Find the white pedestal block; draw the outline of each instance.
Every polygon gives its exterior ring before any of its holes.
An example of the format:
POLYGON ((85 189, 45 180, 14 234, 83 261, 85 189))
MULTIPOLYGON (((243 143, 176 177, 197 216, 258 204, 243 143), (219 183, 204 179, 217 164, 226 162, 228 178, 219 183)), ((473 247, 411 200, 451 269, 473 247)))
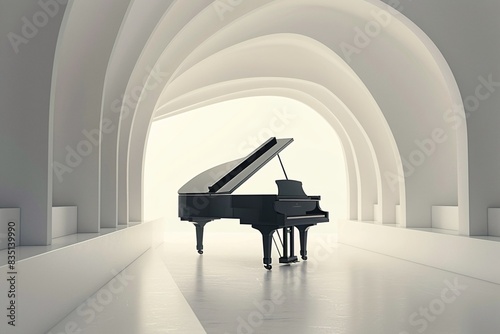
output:
POLYGON ((52 207, 52 238, 56 238, 68 235, 77 233, 77 206, 62 206, 60 207, 52 207))
POLYGON ((500 237, 500 208, 488 208, 488 234, 489 236, 493 236, 500 237))
POLYGON ((8 231, 9 223, 14 223, 16 246, 19 246, 20 236, 20 208, 0 208, 0 250, 6 249, 8 242, 8 231))
POLYGON ((432 228, 443 229, 458 231, 459 225, 459 215, 458 206, 432 206, 432 228))

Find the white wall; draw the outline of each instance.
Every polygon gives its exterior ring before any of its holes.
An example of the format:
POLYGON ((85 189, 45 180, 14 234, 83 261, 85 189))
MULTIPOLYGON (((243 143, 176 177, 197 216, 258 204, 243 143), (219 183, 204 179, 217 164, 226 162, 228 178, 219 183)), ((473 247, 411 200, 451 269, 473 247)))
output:
MULTIPOLYGON (((132 71, 142 51, 157 23, 174 0, 133 0, 131 4, 117 37, 106 72, 106 76, 103 90, 102 119, 111 121, 113 130, 101 137, 101 227, 115 227, 118 222, 118 164, 117 157, 120 118, 125 118, 131 116, 124 113, 120 116, 116 109, 124 99, 122 95, 126 88, 132 71)), ((123 226, 129 222, 126 213, 120 222, 123 226)), ((137 102, 129 98, 127 102, 137 102)), ((126 187, 122 187, 122 193, 126 191, 126 187)), ((124 167, 120 166, 123 171, 124 167)))
POLYGON ((58 45, 56 56, 57 63, 53 85, 54 123, 54 130, 57 134, 54 138, 54 163, 60 167, 54 175, 53 194, 54 206, 78 206, 78 232, 98 232, 100 227, 100 148, 101 132, 107 134, 111 126, 116 126, 116 124, 101 125, 101 110, 105 73, 117 34, 130 1, 114 0, 103 3, 96 1, 75 1, 68 9, 67 16, 58 45))
MULTIPOLYGON (((153 124, 149 138, 146 159, 145 186, 145 212, 147 221, 160 216, 166 217, 170 229, 184 229, 188 231, 195 231, 190 223, 180 221, 177 215, 179 188, 199 173, 221 163, 245 156, 270 136, 281 138, 293 137, 295 141, 280 154, 289 178, 302 181, 305 192, 309 195, 322 195, 320 204, 323 209, 330 212, 331 222, 347 216, 347 201, 346 174, 342 149, 335 133, 319 114, 305 105, 290 99, 278 97, 256 97, 233 100, 216 104, 157 121, 153 124)), ((278 159, 275 158, 237 190, 234 194, 277 194, 277 188, 274 180, 284 178, 278 159)), ((208 225, 207 229, 221 231, 242 231, 237 221, 215 221, 208 225)), ((320 224, 322 229, 333 230, 333 224, 320 224)))
MULTIPOLYGON (((19 45, 20 53, 15 53, 7 38, 9 31, 22 35, 23 17, 32 22, 33 15, 44 12, 37 1, 1 1, 0 6, 0 30, 4 37, 0 43, 0 98, 1 102, 0 145, 2 187, 0 189, 0 206, 21 207, 23 242, 27 244, 45 244, 50 242, 50 217, 52 176, 50 164, 52 160, 51 135, 50 91, 55 49, 63 12, 63 6, 24 43, 19 45)), ((500 45, 497 41, 500 24, 497 18, 500 8, 500 1, 486 0, 477 3, 465 0, 401 0, 400 11, 418 25, 433 41, 445 57, 457 80, 462 96, 471 102, 478 90, 489 97, 480 100, 478 109, 471 112, 467 125, 469 146, 470 207, 471 235, 487 234, 487 207, 500 206, 500 180, 497 176, 500 156, 497 151, 500 98, 496 82, 500 80, 500 45), (491 76, 494 82, 490 92, 481 83, 480 78, 491 76)), ((268 33, 293 31, 314 37, 335 49, 338 44, 332 31, 340 33, 340 29, 320 29, 321 34, 315 34, 318 15, 332 13, 323 7, 313 6, 307 10, 307 25, 302 16, 309 5, 323 1, 305 2, 288 15, 278 16, 283 6, 299 2, 287 2, 247 1, 227 14, 227 19, 219 21, 217 13, 208 1, 188 6, 178 0, 174 6, 178 10, 166 15, 155 39, 143 53, 144 59, 136 69, 135 77, 137 82, 143 79, 144 65, 153 65, 159 54, 178 31, 186 33, 169 50, 178 58, 167 57, 173 68, 208 36, 214 34, 210 43, 204 43, 206 51, 217 52, 226 45, 268 33), (230 22, 242 18, 239 23, 231 27, 230 22), (289 29, 295 21, 300 29, 289 29), (225 33, 216 33, 225 24, 225 33), (155 44, 161 37, 165 44, 155 44), (250 17, 260 11, 262 16, 250 17), (254 25, 257 17, 262 24, 254 25), (270 29, 264 29, 266 22, 270 29)), ((74 40, 68 53, 74 61, 63 76, 72 89, 81 83, 81 91, 63 103, 63 109, 69 111, 78 108, 75 122, 67 115, 55 121, 65 132, 56 132, 58 159, 64 156, 65 145, 77 145, 83 129, 91 131, 99 127, 103 82, 109 54, 115 42, 116 33, 126 10, 125 2, 120 2, 119 10, 108 3, 96 1, 78 5, 83 9, 74 16, 75 29, 96 28, 75 34, 84 38, 74 40), (91 65, 82 69, 73 54, 95 57, 83 59, 91 65)), ((73 204, 86 207, 84 221, 99 221, 99 159, 92 157, 78 173, 70 177, 78 180, 56 190, 57 204, 73 204)), ((454 190, 454 182, 446 180, 447 187, 441 187, 440 180, 425 179, 436 190, 444 188, 442 201, 431 205, 448 205, 455 201, 449 189, 454 190)), ((339 21, 325 16, 324 23, 340 24, 347 17, 343 10, 334 12, 339 21)), ((128 151, 129 126, 119 135, 122 140, 121 150, 128 151)), ((153 111, 147 109, 139 124, 146 124, 153 111)), ((396 131, 404 132, 394 119, 390 125, 396 131)), ((346 28, 352 36, 352 25, 363 21, 361 17, 346 28)), ((377 88, 377 81, 366 84, 374 92, 377 88)), ((384 57, 368 57, 373 50, 367 48, 363 53, 369 59, 384 57)), ((448 158, 444 155, 435 155, 436 163, 448 158)), ((410 145, 417 136, 410 134, 406 139, 410 145)), ((324 1, 324 4, 339 6, 345 3, 324 1)), ((363 62, 367 68, 377 68, 371 62, 363 62)), ((133 141, 134 148, 142 146, 142 142, 133 141)), ((130 174, 140 180, 135 168, 130 174)), ((140 129, 141 136, 147 131, 145 126, 140 129)), ((415 112, 414 118, 418 120, 421 115, 415 112)), ((368 77, 359 72, 363 81, 368 77)), ((148 106, 153 106, 155 101, 148 101, 148 106)), ((140 208, 140 200, 133 203, 140 208)))
POLYGON ((65 6, 52 7, 50 17, 39 5, 37 1, 0 1, 0 162, 0 207, 21 207, 21 227, 22 245, 46 245, 51 243, 52 169, 52 129, 50 107, 50 94, 54 52, 65 6), (34 26, 34 16, 37 20, 39 26, 34 26), (15 41, 23 41, 11 43, 9 37, 15 41))
MULTIPOLYGON (((457 153, 455 130, 443 121, 442 114, 455 101, 461 101, 450 71, 439 52, 420 30, 405 18, 397 14, 380 38, 376 38, 351 61, 335 61, 343 55, 340 45, 355 40, 355 29, 373 21, 373 12, 387 8, 375 1, 341 1, 313 0, 307 1, 275 1, 244 15, 247 8, 238 7, 234 14, 240 15, 239 19, 229 23, 191 52, 176 73, 176 78, 166 88, 159 105, 174 100, 182 94, 190 96, 191 92, 200 92, 209 87, 247 80, 258 77, 292 78, 317 84, 335 94, 347 105, 367 134, 376 152, 380 171, 376 173, 382 194, 377 194, 382 200, 383 212, 390 213, 383 221, 393 223, 395 219, 395 205, 401 204, 406 226, 417 227, 431 227, 430 206, 440 204, 467 206, 467 189, 458 187, 457 159, 466 166, 467 155, 457 153), (449 140, 439 144, 440 154, 424 155, 425 165, 418 168, 405 182, 406 193, 400 188, 401 197, 395 202, 394 193, 387 185, 385 174, 401 175, 397 162, 386 163, 399 154, 407 159, 419 149, 414 141, 426 139, 436 127, 442 129, 449 140), (352 89, 345 89, 354 77, 359 85, 352 89), (375 100, 370 107, 360 107, 360 103, 375 100), (359 95, 366 89, 370 95, 366 100, 359 95), (387 148, 395 149, 392 153, 387 148)), ((209 19, 209 12, 203 13, 189 24, 189 30, 206 28, 203 22, 209 19)), ((167 63, 178 54, 177 45, 170 45, 168 50, 173 54, 160 60, 167 63)), ((182 46, 193 38, 183 31, 182 46)), ((321 101, 335 114, 338 110, 325 103, 322 96, 321 101)), ((362 185, 361 189, 370 191, 375 187, 362 185)), ((465 147, 465 136, 461 136, 461 147, 465 147)), ((373 215, 360 218, 364 220, 373 220, 373 215)), ((130 173, 131 177, 137 177, 139 173, 130 173)), ((133 158, 131 164, 142 160, 133 158)), ((232 90, 234 83, 225 89, 232 90)), ((373 211, 373 201, 368 210, 373 211)), ((463 213, 464 221, 469 216, 463 213)), ((467 175, 463 168, 462 175, 467 175)))
MULTIPOLYGON (((470 235, 487 235, 487 207, 500 207, 500 153, 499 149, 500 135, 500 83, 500 43, 498 38, 500 29, 500 2, 496 0, 471 1, 467 0, 401 0, 401 12, 419 26, 435 43, 446 59, 457 81, 466 109, 470 114, 467 120, 469 155, 470 227, 470 235), (490 74, 496 83, 491 92, 483 87, 478 91, 482 95, 489 94, 484 100, 476 99, 476 89, 481 86, 480 76, 487 79, 490 74), (480 102, 477 109, 470 103, 475 100, 480 102)), ((459 117, 452 122, 458 125, 464 125, 459 117)))

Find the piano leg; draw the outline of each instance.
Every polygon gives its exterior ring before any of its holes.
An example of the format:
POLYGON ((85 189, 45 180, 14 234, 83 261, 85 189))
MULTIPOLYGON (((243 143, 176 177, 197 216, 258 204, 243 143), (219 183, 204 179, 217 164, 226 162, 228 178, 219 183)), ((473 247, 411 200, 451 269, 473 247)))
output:
POLYGON ((272 268, 272 264, 271 266, 272 260, 271 255, 272 241, 272 237, 277 227, 262 225, 252 225, 253 228, 258 230, 260 231, 262 235, 263 245, 263 250, 264 256, 263 260, 264 266, 266 269, 271 270, 272 268))
POLYGON ((303 260, 307 260, 307 239, 308 229, 312 226, 317 225, 315 224, 312 224, 308 225, 298 225, 296 226, 299 231, 300 239, 300 253, 301 257, 303 260))
POLYGON ((193 223, 196 229, 196 233, 197 243, 196 248, 198 252, 200 255, 203 254, 203 240, 204 226, 210 221, 197 221, 193 223))

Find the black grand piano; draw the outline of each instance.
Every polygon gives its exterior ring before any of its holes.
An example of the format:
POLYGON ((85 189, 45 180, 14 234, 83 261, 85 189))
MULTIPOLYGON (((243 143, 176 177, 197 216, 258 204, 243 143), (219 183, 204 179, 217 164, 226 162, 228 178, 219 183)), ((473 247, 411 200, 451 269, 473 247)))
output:
POLYGON ((281 242, 283 253, 280 252, 279 263, 292 263, 298 261, 294 253, 294 227, 298 228, 300 239, 300 254, 303 260, 307 260, 307 234, 310 227, 322 222, 329 222, 329 213, 321 210, 319 204, 320 196, 309 196, 304 193, 301 181, 289 180, 280 158, 278 154, 294 140, 292 138, 280 139, 272 137, 245 158, 235 160, 212 168, 198 175, 185 184, 178 192, 179 196, 179 219, 194 223, 196 230, 198 254, 203 254, 203 233, 205 224, 215 219, 226 218, 240 219, 240 223, 250 225, 261 232, 263 241, 264 267, 269 270, 272 268, 271 250, 274 232, 278 229, 283 229, 283 240, 277 232, 281 242), (278 194, 246 195, 232 195, 234 191, 268 162, 277 155, 286 178, 285 180, 275 180, 278 187, 278 194))

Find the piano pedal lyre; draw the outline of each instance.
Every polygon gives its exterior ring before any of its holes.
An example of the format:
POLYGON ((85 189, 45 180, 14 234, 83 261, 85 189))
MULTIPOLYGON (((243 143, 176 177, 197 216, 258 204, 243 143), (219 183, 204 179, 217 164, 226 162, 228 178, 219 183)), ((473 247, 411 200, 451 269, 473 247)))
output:
POLYGON ((295 253, 294 246, 294 227, 292 226, 290 227, 284 227, 283 230, 283 239, 282 244, 283 250, 283 254, 279 259, 279 263, 285 263, 287 264, 299 262, 297 256, 295 256, 294 251, 295 253))

